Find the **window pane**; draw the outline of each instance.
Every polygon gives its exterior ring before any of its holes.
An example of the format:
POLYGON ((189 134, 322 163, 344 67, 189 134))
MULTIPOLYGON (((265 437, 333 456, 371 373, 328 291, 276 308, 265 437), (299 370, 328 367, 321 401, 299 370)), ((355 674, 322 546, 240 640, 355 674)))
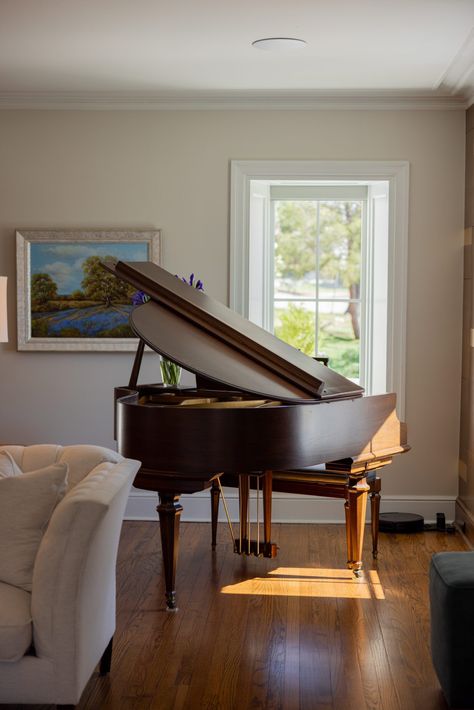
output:
POLYGON ((292 302, 284 301, 274 303, 274 322, 275 326, 274 331, 276 336, 308 355, 314 356, 315 354, 316 302, 304 302, 296 301, 292 302))
POLYGON ((361 252, 361 228, 362 202, 356 201, 320 201, 319 278, 319 297, 357 299, 360 295, 361 252))
POLYGON ((307 297, 315 297, 316 259, 317 206, 315 202, 307 201, 287 201, 279 200, 274 202, 275 236, 275 295, 293 295, 307 297))
POLYGON ((329 357, 329 367, 352 380, 358 382, 360 377, 360 363, 359 304, 344 302, 328 302, 320 301, 319 306, 319 354, 323 354, 329 357))

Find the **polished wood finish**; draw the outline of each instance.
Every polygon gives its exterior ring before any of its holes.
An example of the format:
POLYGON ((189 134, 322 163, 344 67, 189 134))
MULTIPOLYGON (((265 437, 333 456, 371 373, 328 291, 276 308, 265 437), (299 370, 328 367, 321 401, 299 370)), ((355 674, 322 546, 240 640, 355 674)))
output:
POLYGON ((178 363, 190 371, 243 390, 292 401, 339 397, 343 394, 354 397, 362 395, 363 389, 349 380, 302 353, 204 293, 195 290, 152 262, 119 262, 115 266, 104 264, 104 268, 148 294, 151 300, 133 309, 129 322, 136 334, 157 352, 178 363))
POLYGON ((217 541, 217 529, 218 517, 220 494, 220 489, 217 478, 212 481, 211 492, 211 525, 212 547, 213 551, 216 547, 217 541))
MULTIPOLYGON (((133 309, 130 318, 132 328, 141 339, 128 388, 120 387, 116 392, 116 417, 115 428, 120 454, 143 461, 142 469, 134 482, 136 486, 158 491, 161 503, 159 507, 168 608, 175 607, 175 573, 179 531, 178 496, 184 492, 193 492, 193 479, 198 480, 203 487, 211 485, 212 479, 224 472, 240 474, 240 511, 241 529, 236 550, 274 556, 276 548, 270 541, 271 489, 267 481, 264 487, 264 542, 251 541, 246 523, 248 509, 249 475, 257 472, 289 469, 342 460, 350 477, 364 473, 373 465, 407 449, 406 438, 395 413, 395 396, 390 394, 362 398, 362 388, 324 365, 298 351, 206 295, 199 293, 151 262, 119 262, 104 267, 149 295, 150 301, 133 309), (212 390, 167 388, 137 384, 144 343, 213 384, 212 390)), ((351 502, 348 506, 350 537, 349 563, 358 569, 361 543, 360 510, 364 506, 362 491, 350 494, 351 502)), ((214 506, 218 505, 218 494, 214 492, 214 506)))
POLYGON ((347 566, 357 574, 359 573, 362 567, 362 553, 365 524, 365 520, 368 486, 365 478, 354 481, 351 481, 347 489, 347 496, 345 504, 346 518, 346 525, 348 545, 348 555, 347 566))
POLYGON ((164 574, 165 578, 165 596, 168 609, 173 610, 176 608, 176 596, 175 587, 176 567, 178 554, 179 538, 179 526, 182 507, 179 503, 179 496, 162 491, 158 493, 160 502, 157 509, 159 515, 162 549, 164 574))
POLYGON ((374 560, 378 555, 379 521, 380 514, 381 484, 381 480, 379 476, 374 476, 368 481, 370 490, 371 520, 372 549, 372 553, 374 560))
MULTIPOLYGON (((348 466, 347 462, 342 462, 338 471, 333 463, 333 470, 318 470, 312 474, 307 471, 266 472, 265 478, 267 489, 266 499, 270 506, 264 519, 268 525, 264 537, 270 539, 271 527, 271 491, 303 495, 340 498, 345 500, 347 563, 349 568, 357 572, 362 568, 361 552, 365 527, 365 516, 366 498, 360 499, 370 491, 371 516, 372 556, 377 557, 378 549, 381 479, 376 474, 375 470, 369 470, 367 477, 361 474, 351 476, 344 472, 344 468, 348 466), (352 486, 354 490, 350 493, 352 486)), ((216 533, 219 508, 219 496, 217 499, 212 498, 211 507, 212 548, 216 547, 216 533)), ((228 487, 238 487, 238 476, 225 473, 221 478, 221 485, 228 487)), ((256 487, 251 477, 249 487, 256 487)), ((379 467, 387 464, 386 459, 379 467)))
POLYGON ((159 503, 157 507, 162 545, 163 565, 165 580, 165 592, 166 606, 168 610, 176 610, 176 571, 178 556, 180 519, 182 507, 179 501, 180 495, 184 493, 190 494, 207 489, 212 486, 215 475, 206 473, 187 478, 183 476, 176 476, 175 472, 152 470, 142 467, 135 478, 134 485, 141 488, 158 492, 159 503))
POLYGON ((138 379, 144 352, 145 344, 144 340, 140 339, 138 344, 136 353, 128 386, 130 389, 134 389, 138 383, 138 379))
POLYGON ((263 479, 263 503, 264 511, 263 509, 264 523, 264 541, 265 545, 269 545, 271 542, 272 507, 272 490, 273 476, 272 471, 268 470, 264 472, 263 479))
MULTIPOLYGON (((160 571, 160 542, 158 528, 154 522, 130 521, 124 523, 117 564, 117 627, 114 639, 114 659, 110 675, 102 678, 95 672, 76 710, 256 710, 448 710, 430 660, 428 577, 429 562, 433 552, 467 549, 460 536, 434 532, 411 535, 381 534, 381 549, 378 561, 370 563, 360 579, 355 579, 349 571, 333 568, 344 542, 344 525, 273 524, 273 534, 281 549, 276 560, 234 556, 230 540, 220 545, 214 555, 209 552, 210 524, 182 523, 181 604, 180 614, 165 614, 161 602, 165 583, 160 571)), ((26 706, 6 705, 1 710, 25 710, 26 706)), ((364 558, 370 559, 371 543, 368 535, 364 558)), ((53 710, 51 705, 32 706, 30 710, 53 710)), ((219 539, 225 539, 223 525, 219 525, 219 539)))
POLYGON ((254 408, 210 409, 148 404, 147 399, 155 393, 164 392, 164 387, 138 386, 134 393, 119 397, 116 402, 117 418, 117 438, 120 452, 125 456, 141 460, 145 469, 174 472, 184 476, 202 476, 204 469, 212 473, 294 469, 344 459, 350 462, 350 472, 356 472, 357 465, 364 470, 372 464, 379 465, 380 458, 389 457, 408 449, 403 429, 395 414, 395 394, 388 394, 322 403, 254 408))
MULTIPOLYGON (((255 472, 276 470, 275 479, 286 478, 302 485, 297 468, 325 462, 329 477, 322 483, 326 495, 341 496, 341 479, 348 483, 343 488, 342 495, 348 500, 350 486, 371 471, 389 463, 393 455, 407 450, 406 431, 395 415, 395 396, 391 394, 337 401, 299 405, 246 406, 245 393, 212 391, 213 397, 222 400, 224 408, 202 407, 201 400, 206 399, 209 391, 145 385, 134 388, 118 388, 116 403, 116 429, 119 451, 125 456, 141 460, 143 464, 135 480, 135 486, 175 497, 209 487, 213 479, 225 472, 239 472, 242 478, 240 520, 246 521, 249 482, 245 478, 255 472), (236 396, 243 397, 242 407, 224 407, 236 396), (184 401, 198 400, 197 406, 181 406, 184 401)), ((348 529, 348 565, 357 572, 362 564, 359 553, 363 531, 357 510, 364 507, 366 499, 360 500, 361 493, 351 493, 347 511, 348 529)), ((173 537, 179 530, 178 523, 171 525, 164 508, 159 522, 166 542, 164 558, 166 569, 168 608, 175 608, 175 574, 178 546, 173 537)), ((245 530, 235 548, 241 553, 274 556, 277 548, 268 540, 261 545, 251 543, 245 530)), ((266 498, 266 535, 269 539, 271 495, 266 498)))
POLYGON ((238 475, 239 485, 239 538, 237 548, 238 554, 250 554, 250 532, 248 527, 249 511, 249 493, 250 489, 249 484, 249 477, 245 475, 238 475))

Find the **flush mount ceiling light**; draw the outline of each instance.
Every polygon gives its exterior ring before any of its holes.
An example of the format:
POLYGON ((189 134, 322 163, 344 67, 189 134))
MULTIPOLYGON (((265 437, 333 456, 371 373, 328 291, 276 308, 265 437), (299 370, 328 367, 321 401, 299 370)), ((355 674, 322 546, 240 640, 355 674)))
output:
POLYGON ((266 51, 279 52, 295 51, 304 48, 306 45, 306 41, 298 38, 282 37, 271 37, 255 40, 257 41, 252 42, 252 47, 266 51))

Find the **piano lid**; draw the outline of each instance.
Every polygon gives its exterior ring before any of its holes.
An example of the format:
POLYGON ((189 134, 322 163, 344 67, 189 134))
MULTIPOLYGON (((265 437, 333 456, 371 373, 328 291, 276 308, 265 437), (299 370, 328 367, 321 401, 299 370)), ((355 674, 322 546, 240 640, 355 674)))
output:
POLYGON ((152 262, 118 262, 114 264, 104 263, 106 269, 150 296, 151 300, 133 309, 130 318, 130 324, 135 333, 160 355, 176 362, 188 370, 233 388, 288 402, 308 402, 323 399, 360 396, 363 391, 361 387, 297 350, 204 293, 193 288, 152 262))

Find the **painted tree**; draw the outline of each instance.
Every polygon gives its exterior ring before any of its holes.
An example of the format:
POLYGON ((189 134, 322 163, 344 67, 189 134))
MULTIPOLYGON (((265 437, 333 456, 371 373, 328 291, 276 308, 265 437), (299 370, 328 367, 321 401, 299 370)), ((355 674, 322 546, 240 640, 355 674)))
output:
POLYGON ((81 284, 83 291, 85 297, 92 300, 104 302, 106 307, 110 307, 114 301, 118 301, 127 300, 130 296, 130 287, 123 281, 118 279, 111 273, 105 270, 101 265, 101 261, 114 260, 113 256, 107 256, 103 258, 96 256, 89 256, 83 263, 82 267, 84 274, 81 284))
POLYGON ((53 279, 46 273, 37 273, 32 275, 31 280, 31 296, 32 306, 40 306, 44 305, 49 301, 57 297, 57 285, 53 279))

